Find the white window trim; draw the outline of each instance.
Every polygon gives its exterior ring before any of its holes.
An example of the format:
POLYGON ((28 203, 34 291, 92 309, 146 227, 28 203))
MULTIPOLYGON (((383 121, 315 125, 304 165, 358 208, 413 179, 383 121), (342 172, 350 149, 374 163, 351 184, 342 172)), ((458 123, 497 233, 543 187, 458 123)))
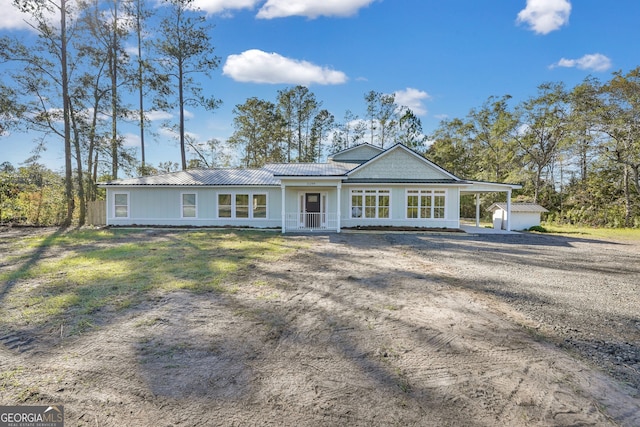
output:
POLYGON ((405 219, 411 221, 427 220, 444 221, 447 219, 447 205, 448 191, 443 189, 423 188, 411 188, 405 190, 405 219), (421 212, 421 196, 426 195, 422 193, 429 193, 431 198, 430 217, 426 218, 420 216, 421 212), (410 196, 418 196, 418 218, 408 217, 408 207, 409 209, 408 198, 410 196), (435 197, 436 195, 444 197, 444 212, 442 218, 435 218, 434 214, 435 212, 435 197))
MULTIPOLYGON (((181 219, 197 219, 198 217, 198 193, 195 191, 185 191, 180 193, 180 213, 181 219), (195 210, 195 216, 184 216, 184 195, 189 195, 191 194, 195 195, 195 202, 194 206, 195 210)), ((189 206, 191 205, 186 205, 189 206)))
POLYGON ((253 191, 249 192, 241 191, 218 191, 215 196, 216 205, 215 214, 216 219, 225 220, 269 220, 269 193, 264 191, 253 191), (236 218, 236 195, 248 195, 249 201, 248 217, 244 218, 236 218), (263 218, 254 218, 253 213, 253 197, 256 195, 265 195, 265 200, 266 216, 263 218), (227 195, 227 194, 231 196, 231 217, 219 217, 220 212, 219 197, 221 195, 227 195))
POLYGON ((377 219, 388 220, 392 219, 392 190, 389 188, 352 188, 349 192, 349 219, 354 220, 375 220, 377 219), (364 206, 365 203, 366 191, 376 191, 376 217, 366 217, 365 212, 366 206, 364 206), (389 198, 389 202, 388 209, 389 213, 388 217, 378 217, 380 207, 378 203, 380 194, 381 191, 386 192, 389 198), (353 191, 362 191, 363 206, 356 206, 361 209, 361 216, 357 217, 353 215, 353 191))
POLYGON ((113 193, 112 214, 112 218, 116 219, 117 220, 124 219, 128 219, 130 218, 131 208, 131 201, 130 192, 128 191, 118 191, 113 193), (126 195, 127 197, 127 213, 126 217, 118 216, 116 216, 116 195, 126 195))

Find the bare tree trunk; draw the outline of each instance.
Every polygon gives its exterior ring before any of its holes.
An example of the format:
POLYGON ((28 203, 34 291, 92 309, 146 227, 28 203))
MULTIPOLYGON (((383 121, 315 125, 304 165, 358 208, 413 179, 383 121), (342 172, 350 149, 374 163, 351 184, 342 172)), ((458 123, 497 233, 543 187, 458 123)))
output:
POLYGON ((186 157, 185 140, 185 130, 184 107, 184 84, 183 65, 181 60, 178 67, 179 98, 179 103, 180 107, 179 118, 180 149, 181 153, 182 171, 187 169, 186 157))
POLYGON ((145 135, 144 111, 143 74, 142 49, 141 22, 141 16, 142 12, 141 7, 141 0, 137 0, 136 29, 138 48, 138 73, 139 107, 140 138, 141 142, 141 159, 142 175, 146 175, 145 150, 145 143, 144 139, 145 135))
POLYGON ((70 226, 72 222, 75 205, 73 190, 72 163, 71 140, 70 107, 68 76, 67 53, 66 16, 66 0, 60 0, 61 25, 60 32, 60 43, 62 90, 63 105, 64 135, 65 169, 65 197, 67 205, 66 215, 62 225, 66 227, 70 226))

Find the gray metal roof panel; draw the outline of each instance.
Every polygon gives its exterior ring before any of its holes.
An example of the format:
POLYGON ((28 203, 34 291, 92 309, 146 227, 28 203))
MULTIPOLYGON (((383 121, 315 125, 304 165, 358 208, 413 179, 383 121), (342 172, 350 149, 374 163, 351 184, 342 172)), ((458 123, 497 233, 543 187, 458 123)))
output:
POLYGON ((463 185, 470 184, 466 181, 457 180, 451 179, 407 179, 385 178, 380 179, 374 178, 366 178, 354 179, 350 178, 342 182, 349 183, 387 183, 428 184, 450 184, 463 185))
POLYGON ((279 180, 275 178, 271 172, 263 169, 249 169, 231 168, 229 169, 194 169, 152 176, 122 179, 104 183, 104 185, 112 186, 204 186, 249 185, 280 185, 279 180))
POLYGON ((263 167, 264 170, 268 170, 276 176, 285 176, 289 177, 294 176, 342 176, 359 165, 356 164, 337 162, 331 162, 327 163, 280 163, 268 164, 263 167))

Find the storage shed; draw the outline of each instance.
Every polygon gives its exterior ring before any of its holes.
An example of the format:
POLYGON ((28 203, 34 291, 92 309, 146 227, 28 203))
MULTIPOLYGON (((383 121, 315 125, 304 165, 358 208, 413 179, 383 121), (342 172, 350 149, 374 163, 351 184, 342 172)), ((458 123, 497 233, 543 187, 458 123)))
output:
POLYGON ((526 230, 533 226, 540 226, 541 214, 549 211, 543 207, 534 203, 512 203, 510 207, 510 219, 509 217, 507 203, 493 203, 488 209, 493 215, 493 225, 494 229, 507 229, 507 221, 510 221, 510 230, 526 230))

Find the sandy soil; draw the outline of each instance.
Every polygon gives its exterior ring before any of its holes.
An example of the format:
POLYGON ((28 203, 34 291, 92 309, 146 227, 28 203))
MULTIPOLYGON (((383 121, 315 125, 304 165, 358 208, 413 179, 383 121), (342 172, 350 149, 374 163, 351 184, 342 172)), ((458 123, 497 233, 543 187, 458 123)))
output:
MULTIPOLYGON (((0 403, 22 388, 26 403, 64 403, 67 426, 213 426, 217 425, 352 426, 527 426, 640 425, 639 367, 640 327, 640 250, 637 246, 546 236, 471 236, 467 235, 344 233, 331 235, 287 236, 285 241, 302 240, 310 244, 276 263, 259 263, 235 281, 239 292, 224 295, 175 292, 140 305, 78 337, 56 338, 57 331, 33 335, 22 347, 11 346, 11 337, 28 336, 30 331, 4 331, 0 354, 0 371, 15 375, 0 377, 0 403)), ((145 238, 163 238, 167 232, 159 231, 145 238)))

